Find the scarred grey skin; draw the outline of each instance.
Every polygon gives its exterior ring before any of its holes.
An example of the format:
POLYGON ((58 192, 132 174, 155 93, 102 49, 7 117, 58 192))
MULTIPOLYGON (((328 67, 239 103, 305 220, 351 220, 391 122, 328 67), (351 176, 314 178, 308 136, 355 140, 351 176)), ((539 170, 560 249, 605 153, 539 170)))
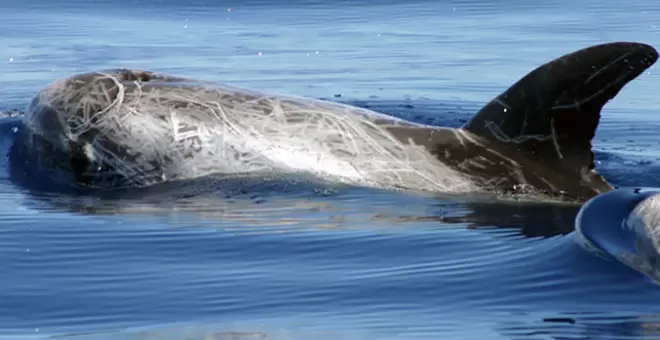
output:
MULTIPOLYGON (((96 187, 116 187, 134 184, 145 185, 176 179, 175 171, 163 171, 164 165, 181 164, 204 152, 203 143, 194 136, 174 142, 180 153, 167 154, 151 145, 144 144, 142 152, 122 141, 117 130, 122 128, 122 123, 105 124, 103 129, 95 128, 95 121, 103 119, 114 102, 125 101, 133 104, 126 106, 129 114, 132 107, 145 106, 145 93, 160 98, 160 109, 150 114, 164 121, 170 118, 167 110, 192 109, 202 112, 209 109, 201 104, 216 100, 234 109, 246 105, 263 110, 264 115, 273 114, 273 108, 267 101, 276 99, 287 112, 315 109, 362 117, 382 128, 401 143, 421 145, 431 157, 468 179, 479 190, 518 194, 531 192, 560 200, 583 201, 614 188, 595 169, 591 143, 598 125, 602 107, 628 83, 654 64, 658 57, 656 50, 648 44, 617 42, 592 46, 560 57, 535 69, 488 103, 463 126, 457 129, 416 124, 367 110, 325 101, 264 94, 259 92, 139 70, 118 69, 82 74, 57 81, 39 93, 28 107, 25 117, 26 150, 38 154, 41 166, 69 170, 79 183, 96 187), (112 171, 121 163, 150 164, 152 172, 143 170, 140 174, 145 179, 138 184, 131 182, 130 170, 112 171)), ((213 123, 209 115, 187 115, 180 133, 213 123)), ((305 120, 304 116, 290 116, 288 122, 292 124, 305 120)))

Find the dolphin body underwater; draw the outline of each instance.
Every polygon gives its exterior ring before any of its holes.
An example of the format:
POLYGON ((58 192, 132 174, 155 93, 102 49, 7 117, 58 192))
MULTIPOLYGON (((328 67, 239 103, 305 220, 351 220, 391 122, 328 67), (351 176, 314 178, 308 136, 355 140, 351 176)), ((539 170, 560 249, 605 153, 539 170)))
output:
POLYGON ((494 192, 498 194, 538 195, 556 200, 583 202, 614 187, 595 170, 591 143, 598 125, 602 107, 628 83, 656 62, 659 53, 650 45, 629 42, 615 42, 588 47, 560 57, 536 68, 488 103, 460 128, 422 125, 365 109, 323 100, 264 93, 221 84, 138 70, 116 69, 81 74, 57 80, 39 92, 29 105, 24 116, 20 152, 31 154, 41 168, 69 176, 75 183, 94 188, 110 189, 135 187, 214 174, 250 173, 267 171, 304 172, 335 181, 378 187, 456 193, 471 192, 494 192))

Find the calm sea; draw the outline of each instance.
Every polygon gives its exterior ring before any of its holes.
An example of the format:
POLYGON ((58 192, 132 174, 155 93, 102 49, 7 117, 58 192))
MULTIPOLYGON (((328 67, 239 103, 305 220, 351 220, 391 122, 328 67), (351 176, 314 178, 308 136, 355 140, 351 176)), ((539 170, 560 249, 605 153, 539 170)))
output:
MULTIPOLYGON (((324 184, 308 180, 258 179, 221 182, 211 179, 141 190, 119 199, 39 191, 39 178, 14 179, 5 157, 0 158, 0 338, 13 339, 63 337, 82 339, 660 339, 660 286, 620 262, 595 256, 576 244, 573 231, 576 206, 493 202, 324 184)), ((35 92, 57 78, 80 72, 116 67, 135 67, 264 90, 342 101, 426 123, 458 127, 486 102, 533 68, 560 55, 593 44, 621 40, 644 42, 660 48, 660 2, 649 0, 612 1, 584 0, 331 1, 307 0, 262 1, 163 0, 0 0, 0 111, 23 110, 35 92)), ((660 73, 657 65, 627 86, 605 109, 595 142, 600 171, 616 185, 660 186, 660 73)), ((0 118, 0 151, 5 154, 20 123, 16 117, 0 118)))

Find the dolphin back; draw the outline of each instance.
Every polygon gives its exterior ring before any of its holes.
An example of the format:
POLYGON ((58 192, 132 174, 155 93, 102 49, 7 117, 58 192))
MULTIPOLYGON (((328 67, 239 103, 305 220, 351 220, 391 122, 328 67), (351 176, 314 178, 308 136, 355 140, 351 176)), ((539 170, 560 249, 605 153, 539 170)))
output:
POLYGON ((563 173, 572 173, 587 182, 598 176, 595 170, 591 143, 600 120, 601 110, 608 101, 616 96, 623 87, 656 62, 658 54, 654 48, 646 44, 629 42, 616 42, 592 46, 562 56, 536 68, 488 103, 469 121, 462 128, 496 142, 505 143, 523 152, 536 161, 556 167, 563 173))

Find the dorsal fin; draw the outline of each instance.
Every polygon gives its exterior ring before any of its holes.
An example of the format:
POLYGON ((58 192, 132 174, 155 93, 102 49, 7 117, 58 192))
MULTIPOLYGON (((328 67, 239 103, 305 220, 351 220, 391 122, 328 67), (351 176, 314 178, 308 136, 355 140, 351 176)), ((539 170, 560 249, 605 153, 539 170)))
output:
POLYGON ((655 63, 658 57, 657 51, 649 45, 629 42, 615 42, 588 47, 560 57, 537 68, 529 73, 504 92, 485 105, 463 128, 478 135, 490 139, 508 143, 516 148, 530 152, 530 157, 536 157, 550 164, 559 164, 562 171, 575 172, 581 175, 594 168, 593 154, 591 148, 591 143, 599 122, 601 109, 609 100, 616 96, 625 85, 655 63))

